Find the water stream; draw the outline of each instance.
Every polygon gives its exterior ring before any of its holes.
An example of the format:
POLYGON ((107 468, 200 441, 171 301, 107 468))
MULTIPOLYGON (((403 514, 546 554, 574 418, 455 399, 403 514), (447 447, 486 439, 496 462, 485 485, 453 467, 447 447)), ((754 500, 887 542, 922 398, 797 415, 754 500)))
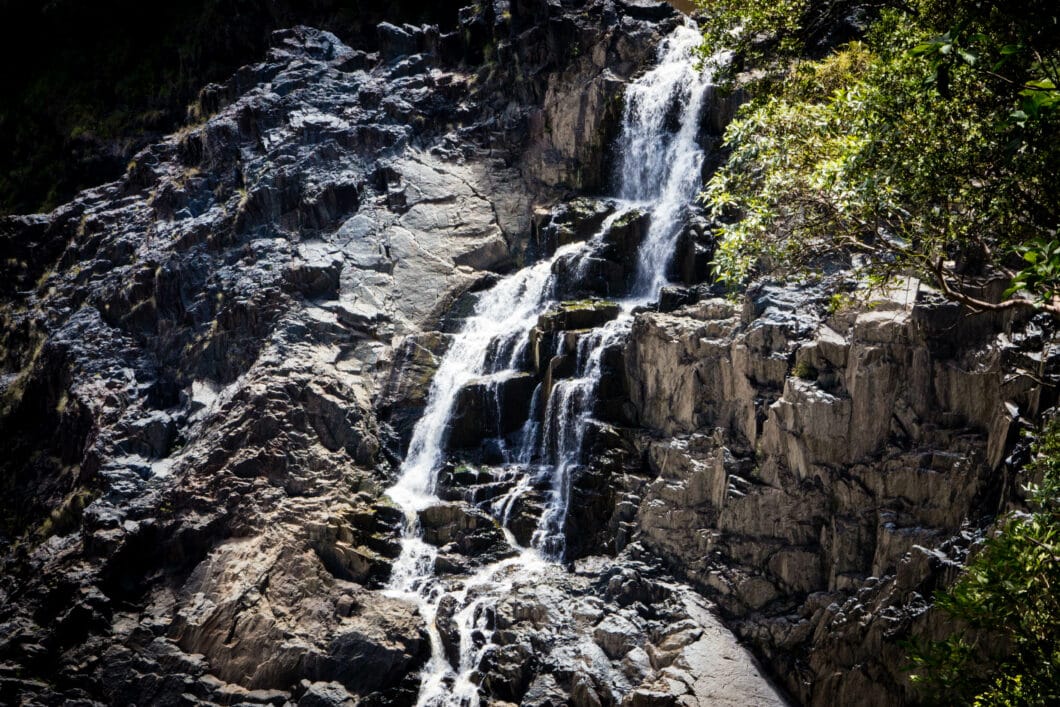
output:
POLYGON ((510 591, 514 577, 526 578, 566 556, 566 522, 573 470, 582 462, 585 431, 592 416, 606 349, 623 341, 632 323, 634 308, 652 301, 664 283, 684 213, 700 185, 704 154, 696 141, 703 104, 710 86, 708 76, 694 69, 693 58, 700 35, 691 21, 677 28, 659 47, 657 65, 628 85, 620 139, 617 205, 590 240, 562 246, 554 254, 504 279, 484 295, 443 357, 432 382, 425 412, 414 428, 408 453, 389 495, 407 515, 400 558, 394 563, 388 594, 416 602, 431 634, 432 656, 423 673, 418 705, 478 705, 480 695, 472 675, 490 641, 486 616, 499 599, 510 591), (502 523, 509 541, 520 554, 482 568, 453 586, 434 575, 438 549, 421 539, 419 512, 441 501, 436 494, 439 472, 445 464, 447 431, 461 390, 474 380, 517 372, 538 317, 556 304, 556 264, 567 260, 578 273, 594 246, 606 238, 615 221, 636 208, 649 213, 651 223, 640 247, 634 281, 616 319, 580 335, 577 341, 573 375, 557 380, 547 392, 539 385, 530 404, 530 415, 512 444, 501 446, 507 469, 512 469, 511 490, 492 501, 488 509, 502 523), (508 527, 516 503, 534 488, 547 488, 540 517, 528 547, 520 547, 508 527), (458 666, 449 662, 436 623, 441 598, 453 595, 460 609, 453 618, 461 636, 458 666), (545 414, 539 419, 534 413, 543 405, 545 414))

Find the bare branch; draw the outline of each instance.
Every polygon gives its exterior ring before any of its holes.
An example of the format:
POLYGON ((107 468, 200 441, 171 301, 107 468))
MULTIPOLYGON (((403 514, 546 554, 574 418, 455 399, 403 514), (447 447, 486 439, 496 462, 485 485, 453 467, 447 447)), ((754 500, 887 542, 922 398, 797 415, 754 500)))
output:
POLYGON ((936 261, 932 269, 941 290, 946 298, 965 305, 976 311, 1001 311, 1013 309, 1026 308, 1047 312, 1056 318, 1060 318, 1060 299, 1055 297, 1048 303, 1040 302, 1027 298, 1011 298, 996 303, 978 299, 958 290, 952 288, 946 276, 943 258, 939 257, 936 261))

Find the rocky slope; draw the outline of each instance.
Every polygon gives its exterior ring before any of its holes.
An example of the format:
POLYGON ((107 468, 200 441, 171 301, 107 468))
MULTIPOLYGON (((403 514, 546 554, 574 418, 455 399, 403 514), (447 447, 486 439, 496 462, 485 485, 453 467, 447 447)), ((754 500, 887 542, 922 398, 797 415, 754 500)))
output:
MULTIPOLYGON (((5 702, 399 704, 414 703, 436 628, 449 661, 460 662, 456 600, 443 599, 433 628, 411 606, 381 591, 400 552, 401 514, 386 497, 439 361, 472 304, 500 275, 596 231, 616 206, 609 200, 571 197, 606 191, 624 84, 652 61, 655 44, 679 22, 669 6, 647 2, 514 0, 462 10, 459 31, 381 24, 373 53, 345 46, 329 33, 303 27, 277 32, 266 60, 204 89, 194 109, 199 121, 138 154, 121 180, 84 193, 52 213, 0 221, 3 249, 1 462, 0 698, 5 702)), ((659 310, 639 312, 628 338, 607 349, 587 461, 575 471, 565 532, 571 565, 547 565, 532 577, 502 574, 513 547, 487 509, 514 481, 498 472, 494 443, 544 411, 531 405, 534 387, 571 376, 578 339, 617 316, 603 299, 626 288, 647 217, 634 211, 613 223, 584 271, 555 273, 566 303, 537 322, 524 372, 498 388, 475 384, 464 389, 441 490, 448 502, 421 512, 424 540, 440 547, 438 572, 460 579, 486 562, 501 562, 502 601, 480 614, 478 678, 486 700, 544 705, 779 704, 782 700, 715 615, 717 608, 799 702, 897 704, 913 699, 900 673, 899 638, 940 628, 928 607, 932 588, 948 579, 983 521, 1011 498, 1018 481, 1020 425, 1052 404, 1056 364, 1048 322, 965 315, 916 281, 866 307, 832 308, 824 287, 760 284, 739 303, 714 298, 705 280, 709 226, 690 210, 671 275, 686 287, 663 290, 659 310)), ((714 96, 699 142, 714 145, 735 101, 714 96)), ((526 545, 541 498, 530 492, 509 529, 526 545)))
POLYGON ((0 213, 5 214, 52 208, 73 198, 79 191, 119 177, 134 154, 184 124, 186 108, 206 82, 224 80, 243 65, 258 61, 265 54, 272 31, 302 24, 331 31, 353 47, 376 50, 378 22, 434 24, 447 33, 455 30, 461 2, 453 0, 425 3, 402 0, 358 0, 355 7, 343 0, 191 0, 149 8, 129 0, 101 0, 90 6, 78 3, 42 4, 33 0, 2 0, 4 23, 0 28, 0 63, 20 68, 0 75, 0 125, 0 213))
MULTIPOLYGON (((677 18, 662 6, 525 2, 464 12, 459 32, 381 24, 377 53, 352 50, 327 33, 302 27, 276 33, 266 62, 244 68, 225 84, 204 88, 195 110, 201 120, 138 154, 123 179, 83 194, 51 214, 4 221, 3 545, 2 700, 49 703, 72 699, 112 703, 269 702, 339 703, 357 696, 369 703, 401 703, 414 697, 429 642, 413 606, 380 595, 402 519, 382 496, 401 444, 377 419, 375 405, 395 350, 424 328, 432 329, 464 296, 522 260, 531 228, 531 199, 554 200, 562 189, 598 185, 621 82, 649 61, 656 41, 677 18)), ((556 691, 594 690, 561 673, 556 691)), ((678 618, 689 613, 676 598, 674 608, 654 615, 678 618)), ((667 621, 654 630, 660 642, 672 633, 667 621)), ((570 593, 592 592, 586 579, 570 593)))

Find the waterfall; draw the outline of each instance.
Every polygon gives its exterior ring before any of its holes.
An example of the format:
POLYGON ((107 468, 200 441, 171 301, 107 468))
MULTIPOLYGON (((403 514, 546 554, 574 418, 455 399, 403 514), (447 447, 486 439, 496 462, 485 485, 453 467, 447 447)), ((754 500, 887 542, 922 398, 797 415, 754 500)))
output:
POLYGON ((407 510, 419 510, 437 500, 434 495, 438 470, 441 464, 447 427, 459 390, 485 372, 488 351, 497 339, 526 339, 542 310, 552 279, 552 264, 558 260, 577 253, 586 246, 582 243, 575 243, 558 250, 552 258, 524 269, 500 282, 489 292, 489 296, 481 298, 472 317, 468 318, 436 371, 428 395, 428 403, 423 415, 414 427, 412 439, 397 482, 388 492, 392 499, 407 510))
POLYGON ((532 545, 553 559, 562 560, 565 554, 566 534, 565 523, 569 504, 571 472, 581 461, 585 430, 591 416, 601 372, 602 356, 607 347, 623 339, 633 318, 628 312, 623 312, 618 318, 581 337, 578 343, 576 367, 576 377, 559 381, 553 388, 544 417, 546 426, 541 450, 548 456, 551 473, 550 498, 533 537, 532 545))
MULTIPOLYGON (((683 212, 700 186, 704 154, 696 143, 701 109, 710 79, 694 69, 694 52, 700 41, 696 26, 688 20, 660 44, 656 66, 628 85, 618 149, 620 170, 615 208, 590 240, 561 247, 553 255, 506 278, 484 294, 443 357, 431 384, 426 408, 415 428, 397 481, 387 492, 406 514, 401 556, 394 562, 388 594, 417 602, 431 635, 432 654, 422 679, 418 705, 478 705, 478 687, 470 679, 489 641, 484 617, 510 588, 513 573, 529 574, 566 555, 566 524, 573 472, 583 463, 584 434, 592 418, 606 349, 623 341, 632 323, 633 309, 650 301, 666 281, 665 272, 680 230, 683 212), (477 379, 516 371, 538 318, 555 304, 557 265, 569 264, 583 276, 591 249, 605 239, 615 222, 635 207, 649 213, 651 223, 639 250, 635 281, 615 320, 578 335, 573 376, 554 381, 548 392, 539 384, 531 397, 530 414, 512 445, 501 445, 505 461, 516 469, 510 491, 489 503, 491 512, 502 523, 512 547, 519 547, 508 528, 516 502, 535 487, 545 485, 547 497, 529 546, 517 556, 485 567, 451 587, 433 572, 438 550, 420 538, 419 512, 441 501, 436 495, 439 471, 445 463, 447 430, 461 389, 477 379), (460 635, 459 665, 449 664, 436 623, 440 602, 448 594, 462 607, 453 618, 460 635), (544 415, 539 421, 534 414, 544 404, 544 415)), ((494 406, 500 411, 500 396, 495 392, 494 406)))
POLYGON ((673 253, 683 213, 700 188, 704 153, 696 141, 704 100, 712 85, 708 74, 695 69, 695 53, 702 39, 694 24, 688 23, 677 28, 661 45, 658 64, 627 87, 623 119, 620 156, 619 193, 623 199, 649 204, 651 219, 648 233, 639 251, 637 277, 632 296, 646 301, 654 298, 666 281, 666 270, 673 253), (675 120, 679 127, 675 133, 671 127, 675 120))

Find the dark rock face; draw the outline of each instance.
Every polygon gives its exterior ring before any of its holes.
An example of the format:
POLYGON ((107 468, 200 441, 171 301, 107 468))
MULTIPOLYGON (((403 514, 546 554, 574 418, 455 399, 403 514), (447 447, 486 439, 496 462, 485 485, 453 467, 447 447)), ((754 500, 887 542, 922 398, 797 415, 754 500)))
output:
MULTIPOLYGON (((634 209, 616 219, 593 245, 589 255, 577 265, 569 260, 562 259, 556 262, 557 291, 563 299, 576 299, 584 297, 618 297, 628 294, 637 272, 638 249, 646 235, 650 220, 649 216, 640 210, 634 209)), ((683 254, 678 253, 678 261, 683 262, 683 254)))
POLYGON ((508 436, 520 429, 527 419, 533 394, 538 382, 535 376, 528 374, 498 375, 471 383, 461 391, 456 403, 457 414, 451 421, 448 443, 453 448, 465 448, 477 447, 485 439, 508 436))
MULTIPOLYGON (((401 517, 381 494, 426 396, 433 367, 448 341, 430 330, 475 291, 520 260, 529 240, 534 200, 553 200, 559 189, 599 184, 623 81, 648 61, 656 40, 675 20, 647 21, 600 1, 574 7, 533 1, 462 11, 458 32, 384 23, 371 53, 343 45, 332 34, 302 27, 274 33, 266 60, 202 90, 190 125, 136 155, 121 180, 87 191, 50 214, 1 221, 0 425, 6 453, 1 461, 0 538, 4 561, 0 596, 0 702, 210 703, 403 704, 415 701, 419 669, 430 655, 426 627, 414 607, 379 594, 397 554, 401 517)), ((436 524, 435 537, 454 572, 511 551, 491 519, 469 506, 459 518, 436 524)), ((497 657, 498 674, 519 681, 520 648, 497 657)), ((512 384, 509 408, 533 392, 512 384)))
POLYGON ((0 31, 0 62, 19 69, 0 76, 0 91, 5 97, 0 116, 5 128, 0 134, 0 213, 25 212, 52 207, 70 199, 81 189, 118 178, 134 154, 184 123, 187 109, 204 83, 223 80, 242 65, 259 60, 269 46, 269 36, 274 30, 303 24, 332 31, 353 47, 378 51, 382 41, 376 25, 385 19, 396 24, 434 25, 442 35, 455 35, 461 3, 455 0, 425 3, 402 0, 359 0, 355 13, 342 0, 316 0, 310 3, 285 0, 195 0, 147 9, 125 0, 101 0, 90 7, 78 4, 44 5, 33 0, 9 0, 4 6, 5 22, 0 31))

